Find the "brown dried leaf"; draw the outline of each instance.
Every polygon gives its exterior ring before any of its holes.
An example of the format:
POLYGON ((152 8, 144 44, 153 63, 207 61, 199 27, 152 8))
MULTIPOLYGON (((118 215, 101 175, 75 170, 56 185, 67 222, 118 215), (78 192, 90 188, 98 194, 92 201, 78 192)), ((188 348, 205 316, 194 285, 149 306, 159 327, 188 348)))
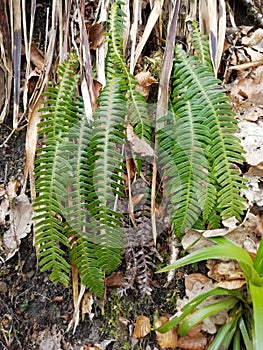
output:
POLYGON ((214 284, 212 280, 201 274, 196 273, 198 274, 191 274, 185 277, 185 288, 186 286, 185 292, 186 296, 182 299, 177 298, 177 302, 178 310, 181 310, 184 305, 194 298, 207 291, 213 288, 214 284))
POLYGON ((39 74, 34 69, 30 74, 28 78, 27 85, 28 91, 28 95, 30 98, 34 92, 39 79, 39 74))
POLYGON ((189 290, 192 290, 194 285, 198 282, 204 285, 209 282, 209 278, 202 274, 198 273, 194 273, 185 277, 185 288, 189 290))
POLYGON ((243 37, 241 41, 243 45, 250 46, 254 46, 259 44, 263 39, 263 30, 262 28, 258 28, 258 29, 254 31, 251 35, 252 36, 246 37, 248 36, 243 37))
POLYGON ((84 321, 86 313, 87 315, 88 313, 90 321, 92 321, 92 320, 95 315, 96 314, 92 313, 92 307, 94 302, 93 295, 92 293, 87 291, 83 296, 81 304, 81 310, 82 322, 84 321))
POLYGON ((208 260, 206 265, 209 270, 208 276, 218 282, 217 286, 230 290, 237 289, 241 288, 246 282, 242 271, 238 263, 232 260, 228 261, 214 260, 208 260))
POLYGON ((119 287, 123 285, 126 281, 122 273, 123 272, 118 271, 113 273, 109 276, 105 278, 105 285, 108 287, 119 287))
MULTIPOLYGON (((162 349, 167 348, 175 349, 177 345, 178 335, 176 330, 175 328, 165 333, 163 333, 156 331, 156 338, 159 345, 162 349)), ((160 317, 159 317, 156 322, 155 327, 158 328, 165 323, 169 321, 168 317, 164 316, 160 317)))
POLYGON ((134 134, 133 127, 129 124, 128 123, 126 131, 127 139, 130 143, 132 151, 145 157, 147 156, 150 157, 154 157, 154 153, 155 153, 153 149, 145 140, 141 139, 136 135, 134 134))
POLYGON ((90 27, 88 33, 88 38, 90 45, 90 49, 92 50, 96 50, 98 46, 99 46, 102 44, 104 37, 104 28, 100 23, 96 23, 90 27))
MULTIPOLYGON (((245 72, 237 79, 231 84, 230 91, 230 96, 235 108, 238 115, 239 115, 238 111, 238 107, 246 106, 258 106, 262 105, 263 98, 262 94, 263 84, 263 66, 261 66, 254 68, 249 72, 245 72)), ((257 59, 261 59, 258 56, 257 59)), ((241 118, 242 120, 242 115, 241 118)))
POLYGON ((149 318, 143 315, 137 317, 136 322, 134 326, 133 335, 134 338, 142 338, 146 336, 146 335, 150 333, 151 326, 149 318))
POLYGON ((225 289, 232 290, 239 289, 243 287, 246 283, 245 279, 241 280, 240 280, 236 279, 238 280, 224 281, 217 283, 217 286, 225 289))
POLYGON ((25 194, 21 194, 14 199, 15 203, 12 203, 10 210, 10 220, 11 224, 9 229, 4 233, 3 238, 3 247, 6 253, 6 260, 10 259, 16 252, 19 248, 22 237, 23 238, 29 233, 31 229, 32 207, 27 196, 25 194))
POLYGON ((189 350, 203 350, 207 348, 207 339, 205 335, 201 331, 202 327, 201 325, 197 325, 191 329, 186 336, 182 337, 181 336, 178 340, 177 347, 182 349, 189 350))
POLYGON ((144 87, 148 87, 152 85, 157 83, 157 80, 153 77, 149 71, 143 72, 143 71, 137 74, 136 73, 135 79, 137 80, 138 84, 144 87))
POLYGON ((35 66, 41 70, 43 69, 44 65, 44 56, 42 52, 33 44, 31 44, 30 51, 30 60, 34 65, 35 66))
POLYGON ((98 80, 94 79, 93 78, 94 92, 94 96, 96 100, 99 96, 102 89, 102 85, 98 80))
POLYGON ((140 203, 145 197, 145 193, 140 193, 132 197, 132 199, 133 207, 134 207, 140 203))
POLYGON ((263 180, 263 162, 260 163, 256 165, 258 166, 250 166, 249 170, 248 171, 245 175, 248 177, 256 176, 260 179, 263 180))
POLYGON ((147 99, 150 91, 151 86, 157 83, 157 80, 153 77, 149 71, 145 72, 141 72, 136 75, 135 78, 137 80, 138 84, 135 89, 139 92, 147 99))
POLYGON ((155 208, 155 212, 156 216, 160 219, 163 219, 165 214, 165 210, 163 206, 162 205, 158 205, 160 206, 155 208))

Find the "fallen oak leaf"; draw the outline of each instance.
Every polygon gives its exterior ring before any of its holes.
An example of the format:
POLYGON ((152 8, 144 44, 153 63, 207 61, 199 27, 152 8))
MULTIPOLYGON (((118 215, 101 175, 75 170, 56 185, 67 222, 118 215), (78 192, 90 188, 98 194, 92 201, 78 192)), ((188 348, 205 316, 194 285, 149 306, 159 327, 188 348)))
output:
POLYGON ((207 349, 207 338, 204 333, 201 332, 202 327, 203 326, 199 324, 194 327, 188 332, 186 336, 182 337, 179 337, 177 344, 177 347, 181 349, 188 350, 202 350, 207 349))
POLYGON ((135 323, 133 333, 133 337, 136 338, 142 338, 149 334, 151 329, 150 319, 147 317, 143 315, 139 316, 138 316, 135 323))
POLYGON ((186 275, 185 282, 185 288, 189 290, 192 290, 195 284, 198 282, 202 285, 206 285, 204 284, 209 283, 209 278, 204 275, 200 273, 194 273, 187 276, 186 275))
MULTIPOLYGON (((169 331, 165 333, 162 333, 158 331, 154 331, 156 332, 156 338, 159 345, 161 349, 168 348, 175 349, 177 346, 178 336, 176 328, 174 328, 169 331)), ((164 324, 169 321, 169 318, 165 316, 162 316, 158 318, 155 324, 155 327, 158 328, 164 324)))

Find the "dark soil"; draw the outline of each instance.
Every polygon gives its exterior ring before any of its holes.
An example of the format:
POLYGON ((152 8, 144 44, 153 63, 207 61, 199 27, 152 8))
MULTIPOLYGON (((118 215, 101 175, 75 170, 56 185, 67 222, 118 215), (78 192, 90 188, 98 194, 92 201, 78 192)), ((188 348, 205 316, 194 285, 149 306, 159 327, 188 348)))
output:
POLYGON ((49 281, 47 274, 39 272, 31 234, 22 241, 19 252, 11 259, 5 263, 1 263, 0 278, 0 319, 1 323, 0 334, 0 349, 16 350, 29 349, 84 349, 87 344, 108 344, 104 349, 160 349, 155 344, 155 337, 154 332, 140 341, 131 337, 132 328, 137 316, 142 315, 148 316, 152 321, 154 316, 158 314, 172 314, 175 309, 175 295, 182 287, 182 278, 173 283, 167 288, 163 287, 165 281, 160 274, 155 283, 160 286, 153 288, 152 295, 144 297, 135 289, 123 296, 117 296, 117 288, 108 288, 104 307, 104 315, 102 315, 102 308, 101 301, 95 300, 93 307, 94 318, 90 321, 87 315, 84 321, 80 323, 74 335, 72 331, 66 332, 69 323, 73 316, 74 311, 71 288, 66 288, 60 285, 55 285, 49 281), (47 347, 45 342, 49 341, 53 347, 47 347))

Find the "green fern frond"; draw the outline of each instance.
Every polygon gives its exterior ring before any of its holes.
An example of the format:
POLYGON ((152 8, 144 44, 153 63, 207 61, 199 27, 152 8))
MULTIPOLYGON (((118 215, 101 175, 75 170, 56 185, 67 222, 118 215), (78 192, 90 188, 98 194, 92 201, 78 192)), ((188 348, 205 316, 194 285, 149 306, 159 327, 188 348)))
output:
POLYGON ((119 69, 120 72, 126 86, 126 94, 127 108, 129 121, 134 127, 134 131, 139 137, 147 140, 151 139, 152 128, 151 128, 147 104, 144 97, 136 90, 137 83, 134 77, 130 72, 123 55, 123 41, 124 23, 126 16, 124 12, 120 8, 121 2, 117 1, 112 4, 108 26, 108 58, 106 62, 106 69, 114 70, 119 69))
POLYGON ((220 81, 213 76, 212 65, 207 61, 208 43, 203 42, 204 37, 200 35, 196 28, 194 36, 194 46, 198 52, 197 56, 191 57, 182 50, 176 47, 176 60, 174 66, 174 83, 172 93, 172 113, 161 119, 160 123, 167 123, 158 133, 158 141, 161 152, 160 157, 167 178, 166 184, 169 201, 170 214, 177 234, 181 234, 185 228, 192 226, 199 217, 201 212, 204 223, 218 227, 218 221, 214 219, 215 213, 219 213, 222 219, 233 216, 240 219, 245 207, 245 201, 240 195, 240 190, 245 187, 245 181, 239 174, 236 164, 243 163, 244 159, 239 139, 232 134, 237 130, 237 124, 224 90, 219 85, 220 81))
POLYGON ((40 155, 36 159, 36 166, 35 170, 36 182, 36 190, 38 194, 33 205, 35 213, 35 242, 40 260, 41 271, 52 269, 50 277, 54 282, 68 283, 69 279, 70 266, 65 256, 64 248, 69 246, 68 242, 68 238, 65 232, 65 225, 63 221, 64 212, 63 202, 67 192, 64 173, 65 175, 70 169, 70 165, 65 157, 61 147, 65 142, 65 138, 76 120, 78 113, 78 109, 74 101, 75 90, 78 77, 75 72, 77 61, 75 57, 69 55, 69 60, 64 62, 60 67, 58 72, 60 79, 59 83, 55 86, 48 86, 45 95, 47 97, 46 106, 40 109, 42 113, 42 120, 39 124, 40 129, 39 134, 45 134, 46 141, 40 151, 40 155))
MULTIPOLYGON (((65 175, 68 189, 68 194, 65 200, 65 217, 67 224, 66 230, 68 236, 73 238, 73 246, 70 250, 70 260, 75 264, 78 269, 81 282, 88 289, 93 292, 99 297, 103 298, 104 286, 104 274, 98 265, 97 254, 98 245, 96 245, 96 240, 90 228, 91 221, 87 196, 93 189, 88 180, 88 152, 91 139, 91 127, 84 115, 84 110, 82 113, 83 117, 73 127, 68 135, 66 144, 63 147, 66 159, 68 154, 68 161, 70 165, 70 171, 65 175)), ((81 102, 80 107, 83 107, 81 102)))
POLYGON ((112 75, 108 81, 99 98, 99 105, 95 112, 94 119, 92 126, 92 137, 88 156, 90 164, 89 177, 92 182, 93 190, 88 196, 89 203, 89 210, 91 214, 91 228, 97 236, 97 244, 100 246, 97 252, 98 265, 108 273, 113 271, 117 267, 121 260, 122 240, 122 215, 116 211, 115 204, 116 196, 123 196, 123 179, 121 176, 124 167, 121 149, 125 141, 125 116, 127 112, 124 95, 121 88, 122 80, 112 75))
POLYGON ((210 137, 212 142, 210 150, 212 167, 212 172, 216 182, 220 188, 217 194, 217 206, 221 211, 221 217, 224 218, 234 216, 240 219, 245 207, 244 199, 240 195, 240 189, 245 187, 243 178, 239 174, 239 170, 232 164, 240 164, 244 162, 243 151, 239 139, 232 134, 238 129, 236 120, 233 116, 234 114, 228 101, 225 93, 219 85, 219 81, 214 78, 207 66, 199 63, 195 57, 188 57, 182 50, 178 49, 177 56, 177 63, 175 69, 175 76, 181 77, 178 88, 181 89, 187 84, 187 92, 184 97, 193 101, 203 107, 201 113, 204 119, 204 123, 208 128, 210 132, 210 137))
POLYGON ((36 242, 42 270, 52 269, 50 277, 54 282, 68 283, 69 278, 70 266, 65 255, 68 250, 70 261, 77 266, 82 284, 101 298, 104 290, 104 274, 115 269, 120 262, 122 242, 121 215, 114 211, 115 195, 122 195, 121 177, 120 173, 123 166, 118 149, 123 143, 125 139, 124 130, 124 117, 126 113, 123 93, 121 89, 121 81, 112 75, 101 95, 94 123, 90 125, 85 118, 83 102, 77 99, 75 91, 78 77, 74 71, 75 67, 68 64, 70 60, 63 63, 59 70, 61 79, 56 87, 48 87, 45 96, 47 96, 46 106, 41 109, 44 120, 40 122, 40 134, 45 134, 45 141, 37 160, 36 174, 37 178, 36 185, 38 195, 34 205, 36 214, 36 242), (72 247, 68 244, 73 240, 72 247))
POLYGON ((183 97, 179 98, 176 97, 173 102, 173 119, 168 116, 161 119, 159 122, 168 121, 165 127, 158 133, 159 148, 161 149, 161 153, 159 157, 163 166, 166 170, 166 175, 168 178, 166 183, 167 191, 169 198, 169 211, 177 234, 182 234, 184 229, 192 227, 197 220, 201 213, 204 205, 203 201, 207 192, 208 175, 207 162, 203 148, 209 144, 209 130, 205 127, 200 127, 202 120, 200 112, 200 106, 192 106, 189 101, 184 101, 183 97))

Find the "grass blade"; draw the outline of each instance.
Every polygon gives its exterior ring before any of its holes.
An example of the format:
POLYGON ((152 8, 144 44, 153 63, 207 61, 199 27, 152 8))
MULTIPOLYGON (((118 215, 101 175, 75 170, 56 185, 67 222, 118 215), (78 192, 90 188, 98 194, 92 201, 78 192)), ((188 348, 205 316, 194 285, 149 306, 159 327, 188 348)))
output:
POLYGON ((180 326, 178 330, 178 335, 182 336, 186 335, 189 330, 202 321, 210 316, 218 313, 223 310, 226 310, 235 306, 238 301, 238 299, 233 297, 232 298, 224 299, 212 304, 206 306, 198 310, 186 318, 180 326))
POLYGON ((218 244, 214 246, 210 246, 200 250, 194 252, 180 259, 174 263, 165 267, 158 271, 158 273, 166 272, 186 265, 209 259, 217 259, 227 258, 235 260, 243 264, 245 269, 250 266, 253 267, 253 262, 248 252, 230 241, 224 237, 218 237, 210 239, 218 244))

